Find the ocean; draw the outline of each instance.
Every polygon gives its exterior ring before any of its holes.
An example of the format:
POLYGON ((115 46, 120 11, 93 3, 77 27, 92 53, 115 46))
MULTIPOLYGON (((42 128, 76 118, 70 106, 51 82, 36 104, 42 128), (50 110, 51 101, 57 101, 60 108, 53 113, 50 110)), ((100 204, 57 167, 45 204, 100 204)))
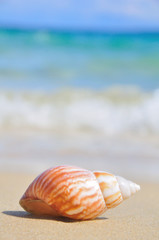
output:
POLYGON ((85 88, 99 90, 110 87, 113 85, 134 85, 144 90, 152 90, 159 87, 159 37, 159 33, 117 34, 109 34, 73 32, 61 32, 6 30, 0 30, 0 87, 3 88, 37 90, 44 90, 48 91, 63 87, 80 88, 85 88))
MULTIPOLYGON (((154 175, 158 177, 157 170, 159 166, 158 160, 159 154, 158 148, 159 126, 159 33, 126 33, 122 34, 83 32, 66 32, 41 30, 8 30, 2 29, 0 33, 0 130, 1 136, 0 143, 0 154, 3 159, 3 167, 8 162, 11 167, 21 165, 21 157, 27 163, 38 158, 38 165, 43 166, 45 158, 48 167, 52 159, 59 159, 59 163, 74 163, 74 158, 84 158, 82 167, 91 155, 92 162, 92 168, 96 166, 98 158, 108 163, 105 159, 115 159, 114 165, 108 164, 110 170, 116 170, 115 165, 118 158, 126 159, 122 166, 128 170, 126 163, 128 158, 137 166, 140 158, 145 159, 145 155, 154 162, 153 167, 148 164, 143 172, 144 176, 154 175), (14 161, 10 160, 9 154, 15 156, 14 161), (40 145, 43 150, 38 150, 40 145), (132 156, 137 159, 132 161, 132 156)), ((136 169, 131 164, 131 170, 139 176, 136 169)), ((140 162, 138 173, 143 166, 140 162)), ((121 172, 123 170, 118 166, 121 172)))

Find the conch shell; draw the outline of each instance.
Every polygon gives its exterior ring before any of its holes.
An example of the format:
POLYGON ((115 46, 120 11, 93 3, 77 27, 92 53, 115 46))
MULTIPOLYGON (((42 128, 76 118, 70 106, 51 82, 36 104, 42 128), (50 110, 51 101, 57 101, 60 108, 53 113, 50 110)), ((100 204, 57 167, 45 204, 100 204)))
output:
POLYGON ((67 166, 57 166, 59 167, 52 168, 45 171, 34 180, 30 185, 20 200, 20 205, 27 211, 33 214, 40 215, 51 215, 55 217, 60 216, 69 217, 67 218, 82 220, 91 219, 95 218, 104 212, 108 209, 113 208, 117 206, 124 200, 128 198, 135 193, 140 190, 140 186, 119 176, 115 176, 109 173, 98 171, 93 172, 83 169, 77 167, 67 166))

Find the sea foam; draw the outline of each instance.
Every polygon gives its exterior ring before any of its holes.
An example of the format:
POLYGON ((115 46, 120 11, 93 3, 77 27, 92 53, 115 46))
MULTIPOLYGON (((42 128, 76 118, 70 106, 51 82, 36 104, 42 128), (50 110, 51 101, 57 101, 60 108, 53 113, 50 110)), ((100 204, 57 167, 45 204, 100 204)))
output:
POLYGON ((18 130, 23 129, 51 131, 62 132, 89 132, 103 134, 108 136, 128 133, 132 134, 148 134, 159 135, 159 89, 149 93, 144 92, 134 89, 129 89, 115 88, 113 89, 96 91, 92 90, 67 89, 51 93, 41 92, 16 92, 0 91, 0 130, 14 129, 18 130))

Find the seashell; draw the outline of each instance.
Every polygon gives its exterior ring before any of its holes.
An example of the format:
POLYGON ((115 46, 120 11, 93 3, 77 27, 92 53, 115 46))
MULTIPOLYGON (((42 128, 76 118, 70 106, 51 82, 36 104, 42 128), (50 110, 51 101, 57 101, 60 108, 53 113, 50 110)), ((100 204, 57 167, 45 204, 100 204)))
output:
POLYGON ((124 200, 128 198, 135 193, 140 190, 140 186, 121 177, 117 176, 117 177, 112 174, 100 171, 93 172, 83 169, 77 167, 67 166, 57 166, 59 167, 52 168, 45 171, 36 178, 30 185, 20 200, 20 205, 27 211, 33 214, 40 215, 51 215, 55 217, 60 216, 69 217, 67 218, 83 220, 95 218, 107 210, 113 208, 117 206, 124 200))

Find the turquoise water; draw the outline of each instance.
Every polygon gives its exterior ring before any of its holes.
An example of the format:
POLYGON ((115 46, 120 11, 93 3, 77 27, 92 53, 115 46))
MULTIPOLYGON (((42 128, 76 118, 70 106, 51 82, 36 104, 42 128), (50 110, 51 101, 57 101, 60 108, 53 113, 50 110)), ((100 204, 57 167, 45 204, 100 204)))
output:
POLYGON ((45 130, 56 132, 89 132, 110 135, 126 134, 159 135, 159 43, 159 33, 135 34, 111 34, 72 32, 68 33, 43 31, 0 30, 0 130, 8 129, 28 129, 45 130))
POLYGON ((0 30, 0 88, 21 89, 52 90, 63 87, 71 87, 97 89, 101 89, 109 87, 113 85, 134 85, 146 90, 151 90, 159 87, 159 33, 141 34, 111 34, 89 33, 75 33, 71 32, 69 33, 41 31, 0 30))

